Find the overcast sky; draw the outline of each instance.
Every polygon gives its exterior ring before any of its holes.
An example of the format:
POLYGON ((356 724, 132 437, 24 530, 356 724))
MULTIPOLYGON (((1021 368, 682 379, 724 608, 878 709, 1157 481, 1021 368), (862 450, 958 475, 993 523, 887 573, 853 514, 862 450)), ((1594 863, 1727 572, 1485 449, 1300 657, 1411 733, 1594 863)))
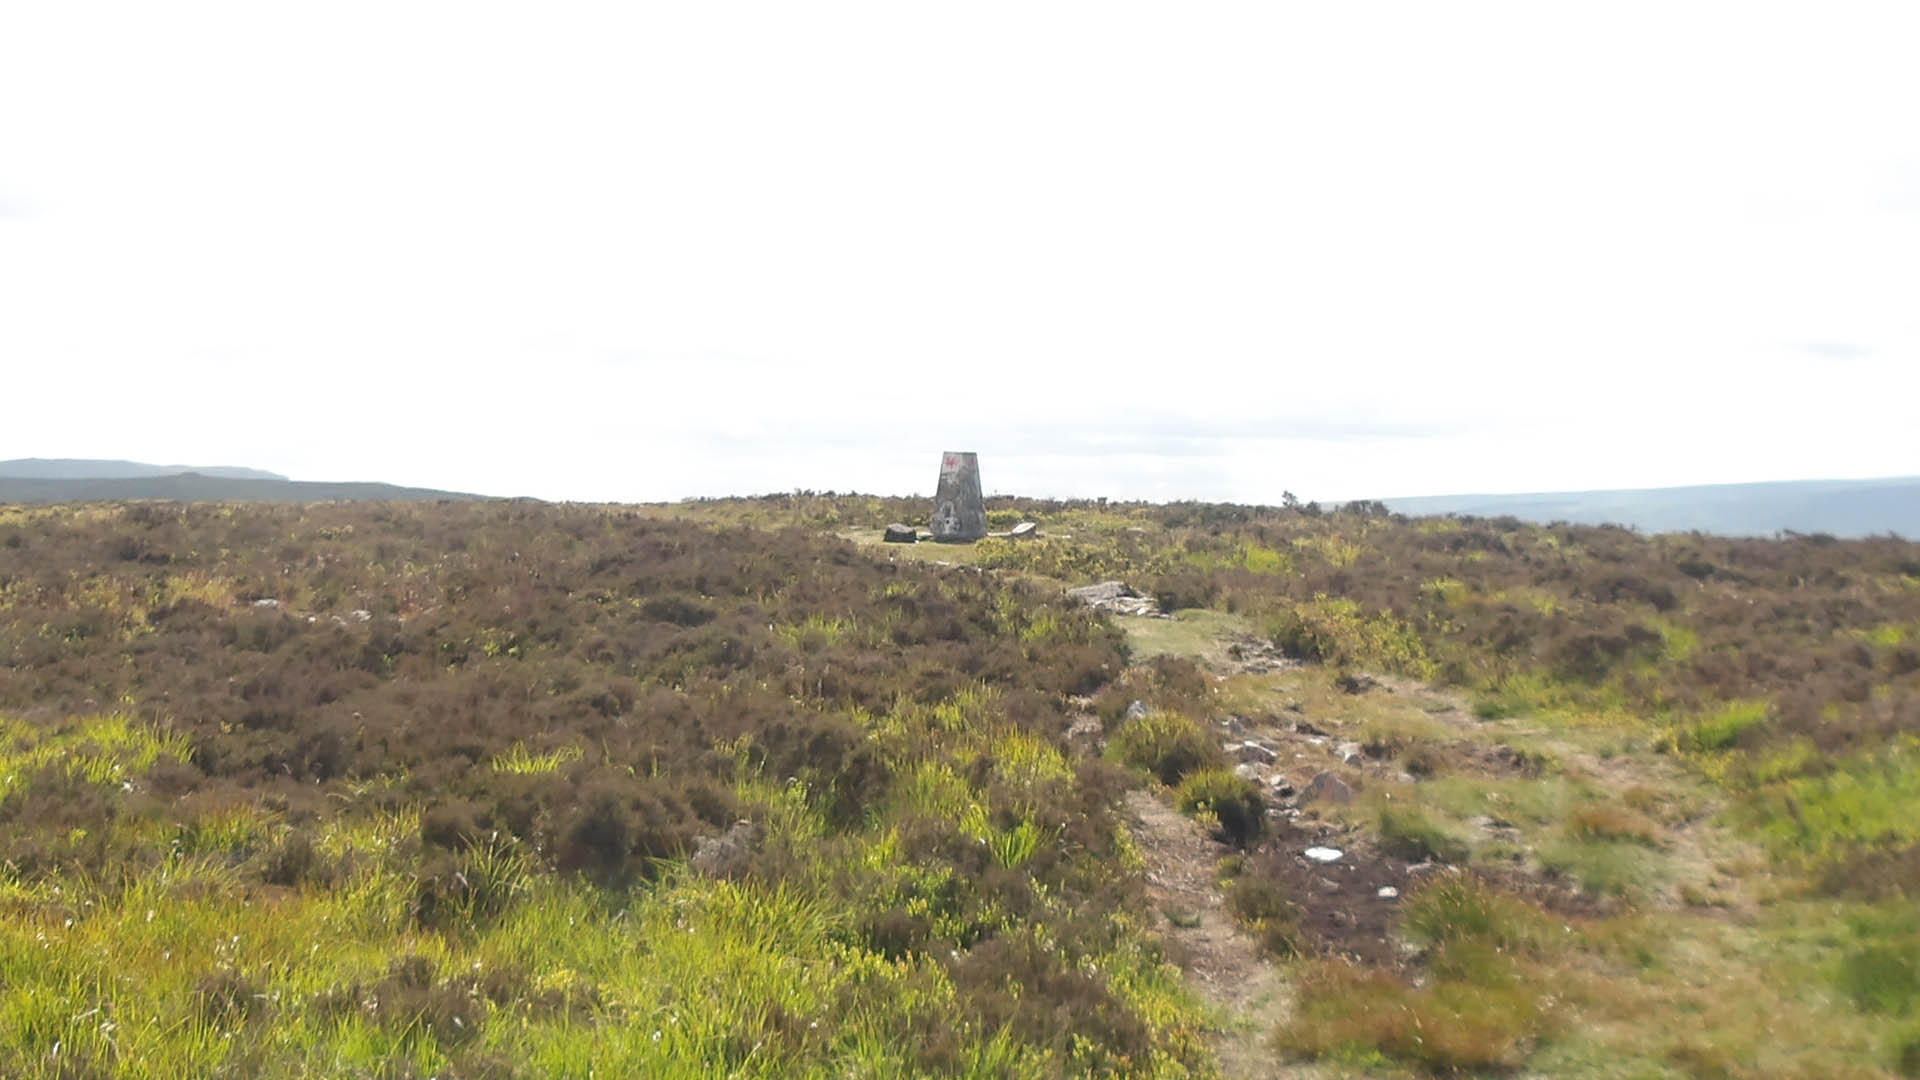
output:
POLYGON ((302 479, 365 479, 551 498, 633 500, 790 489, 930 492, 942 450, 977 449, 990 492, 1277 502, 1283 489, 1320 499, 1920 473, 1920 9, 1913 5, 1607 4, 605 4, 94 4, 17 0, 0 10, 0 454, 263 466, 302 479))

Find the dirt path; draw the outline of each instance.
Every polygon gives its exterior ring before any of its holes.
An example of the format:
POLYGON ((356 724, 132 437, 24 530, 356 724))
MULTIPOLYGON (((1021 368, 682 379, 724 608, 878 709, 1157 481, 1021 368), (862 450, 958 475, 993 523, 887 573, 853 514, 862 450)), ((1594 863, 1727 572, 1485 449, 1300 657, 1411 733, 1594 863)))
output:
POLYGON ((1123 803, 1135 843, 1147 865, 1147 892, 1155 913, 1156 931, 1198 995, 1216 1012, 1218 1027, 1211 1038, 1224 1076, 1277 1080, 1317 1076, 1312 1070, 1283 1064, 1266 1044, 1268 1035, 1289 1009, 1288 989, 1273 965, 1262 958, 1256 941, 1234 922, 1215 877, 1215 863, 1230 850, 1209 838, 1199 826, 1144 790, 1129 792, 1123 803))

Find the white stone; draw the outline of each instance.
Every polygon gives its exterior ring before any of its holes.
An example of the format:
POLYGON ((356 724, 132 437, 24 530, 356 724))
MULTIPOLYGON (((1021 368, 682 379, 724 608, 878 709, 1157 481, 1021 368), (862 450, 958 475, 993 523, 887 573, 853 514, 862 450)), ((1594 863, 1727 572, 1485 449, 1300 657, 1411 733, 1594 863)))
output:
POLYGON ((1273 750, 1257 742, 1251 741, 1225 744, 1224 750, 1237 761, 1264 764, 1273 764, 1278 756, 1273 750))
POLYGON ((1306 848, 1302 855, 1313 861, 1325 864, 1336 862, 1343 857, 1343 853, 1340 849, 1318 846, 1306 848))

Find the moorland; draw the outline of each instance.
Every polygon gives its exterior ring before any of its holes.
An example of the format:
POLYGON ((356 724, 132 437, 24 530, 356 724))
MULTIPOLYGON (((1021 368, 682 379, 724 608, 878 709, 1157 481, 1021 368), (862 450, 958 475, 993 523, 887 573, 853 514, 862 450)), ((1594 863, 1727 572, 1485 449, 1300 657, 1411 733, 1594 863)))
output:
POLYGON ((12 1076, 1310 1076, 1873 1076, 1920 1075, 1920 773, 1920 544, 1811 535, 1734 539, 1498 519, 1397 517, 1374 503, 1341 508, 992 500, 989 524, 1040 523, 1038 539, 881 546, 879 528, 924 512, 916 501, 799 493, 635 508, 488 502, 261 504, 126 502, 0 507, 0 1074, 12 1076), (1123 579, 1161 615, 1112 617, 1067 602, 1063 586, 1123 579))

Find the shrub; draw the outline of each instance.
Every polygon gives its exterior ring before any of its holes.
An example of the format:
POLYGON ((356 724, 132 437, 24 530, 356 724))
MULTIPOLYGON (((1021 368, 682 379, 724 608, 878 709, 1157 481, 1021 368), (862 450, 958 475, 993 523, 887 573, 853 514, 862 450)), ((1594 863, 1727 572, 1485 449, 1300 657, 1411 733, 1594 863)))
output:
POLYGON ((1209 813, 1217 820, 1226 840, 1237 847, 1246 847, 1264 831, 1265 801, 1258 785, 1227 770, 1207 768, 1189 773, 1181 782, 1176 792, 1176 803, 1181 811, 1190 815, 1209 813))
POLYGON ((316 848, 310 834, 305 831, 297 831, 290 834, 267 853, 261 866, 262 880, 269 884, 285 887, 329 884, 333 876, 332 866, 316 848))
POLYGON ((1913 1080, 1920 1078, 1920 1025, 1911 1025, 1895 1035, 1893 1041, 1893 1065, 1899 1076, 1913 1080))
POLYGON ((1299 977, 1296 1014, 1274 1034, 1275 1045, 1283 1051, 1313 1057, 1364 1057, 1375 1053, 1439 1072, 1512 1068, 1520 1063, 1525 1044, 1542 1026, 1543 1017, 1538 998, 1514 986, 1494 988, 1444 981, 1418 989, 1391 972, 1369 969, 1341 960, 1326 960, 1307 968, 1299 977))
POLYGON ((262 986, 247 976, 229 967, 223 967, 198 978, 193 985, 192 993, 201 1016, 213 1024, 226 1024, 260 1018, 270 1011, 270 1001, 262 986))
POLYGON ((1447 875, 1413 892, 1406 900, 1402 924, 1410 938, 1436 947, 1461 942, 1482 943, 1509 954, 1536 950, 1551 940, 1555 922, 1545 912, 1524 900, 1498 890, 1471 873, 1447 875))
POLYGON ((1650 847, 1658 846, 1661 835, 1658 825, 1644 816, 1629 809, 1610 803, 1595 803, 1580 807, 1570 814, 1566 824, 1568 833, 1578 839, 1590 841, 1628 841, 1650 847))
POLYGON ((1214 737, 1184 715, 1170 711, 1150 711, 1144 715, 1123 722, 1109 741, 1108 752, 1123 763, 1151 774, 1162 784, 1175 787, 1187 775, 1202 769, 1219 768, 1225 764, 1223 751, 1214 737))
POLYGON ((1235 877, 1226 888, 1227 907, 1239 923, 1254 933, 1267 954, 1280 958, 1290 958, 1305 952, 1305 939, 1298 925, 1299 910, 1277 878, 1265 865, 1256 864, 1250 871, 1235 877))

